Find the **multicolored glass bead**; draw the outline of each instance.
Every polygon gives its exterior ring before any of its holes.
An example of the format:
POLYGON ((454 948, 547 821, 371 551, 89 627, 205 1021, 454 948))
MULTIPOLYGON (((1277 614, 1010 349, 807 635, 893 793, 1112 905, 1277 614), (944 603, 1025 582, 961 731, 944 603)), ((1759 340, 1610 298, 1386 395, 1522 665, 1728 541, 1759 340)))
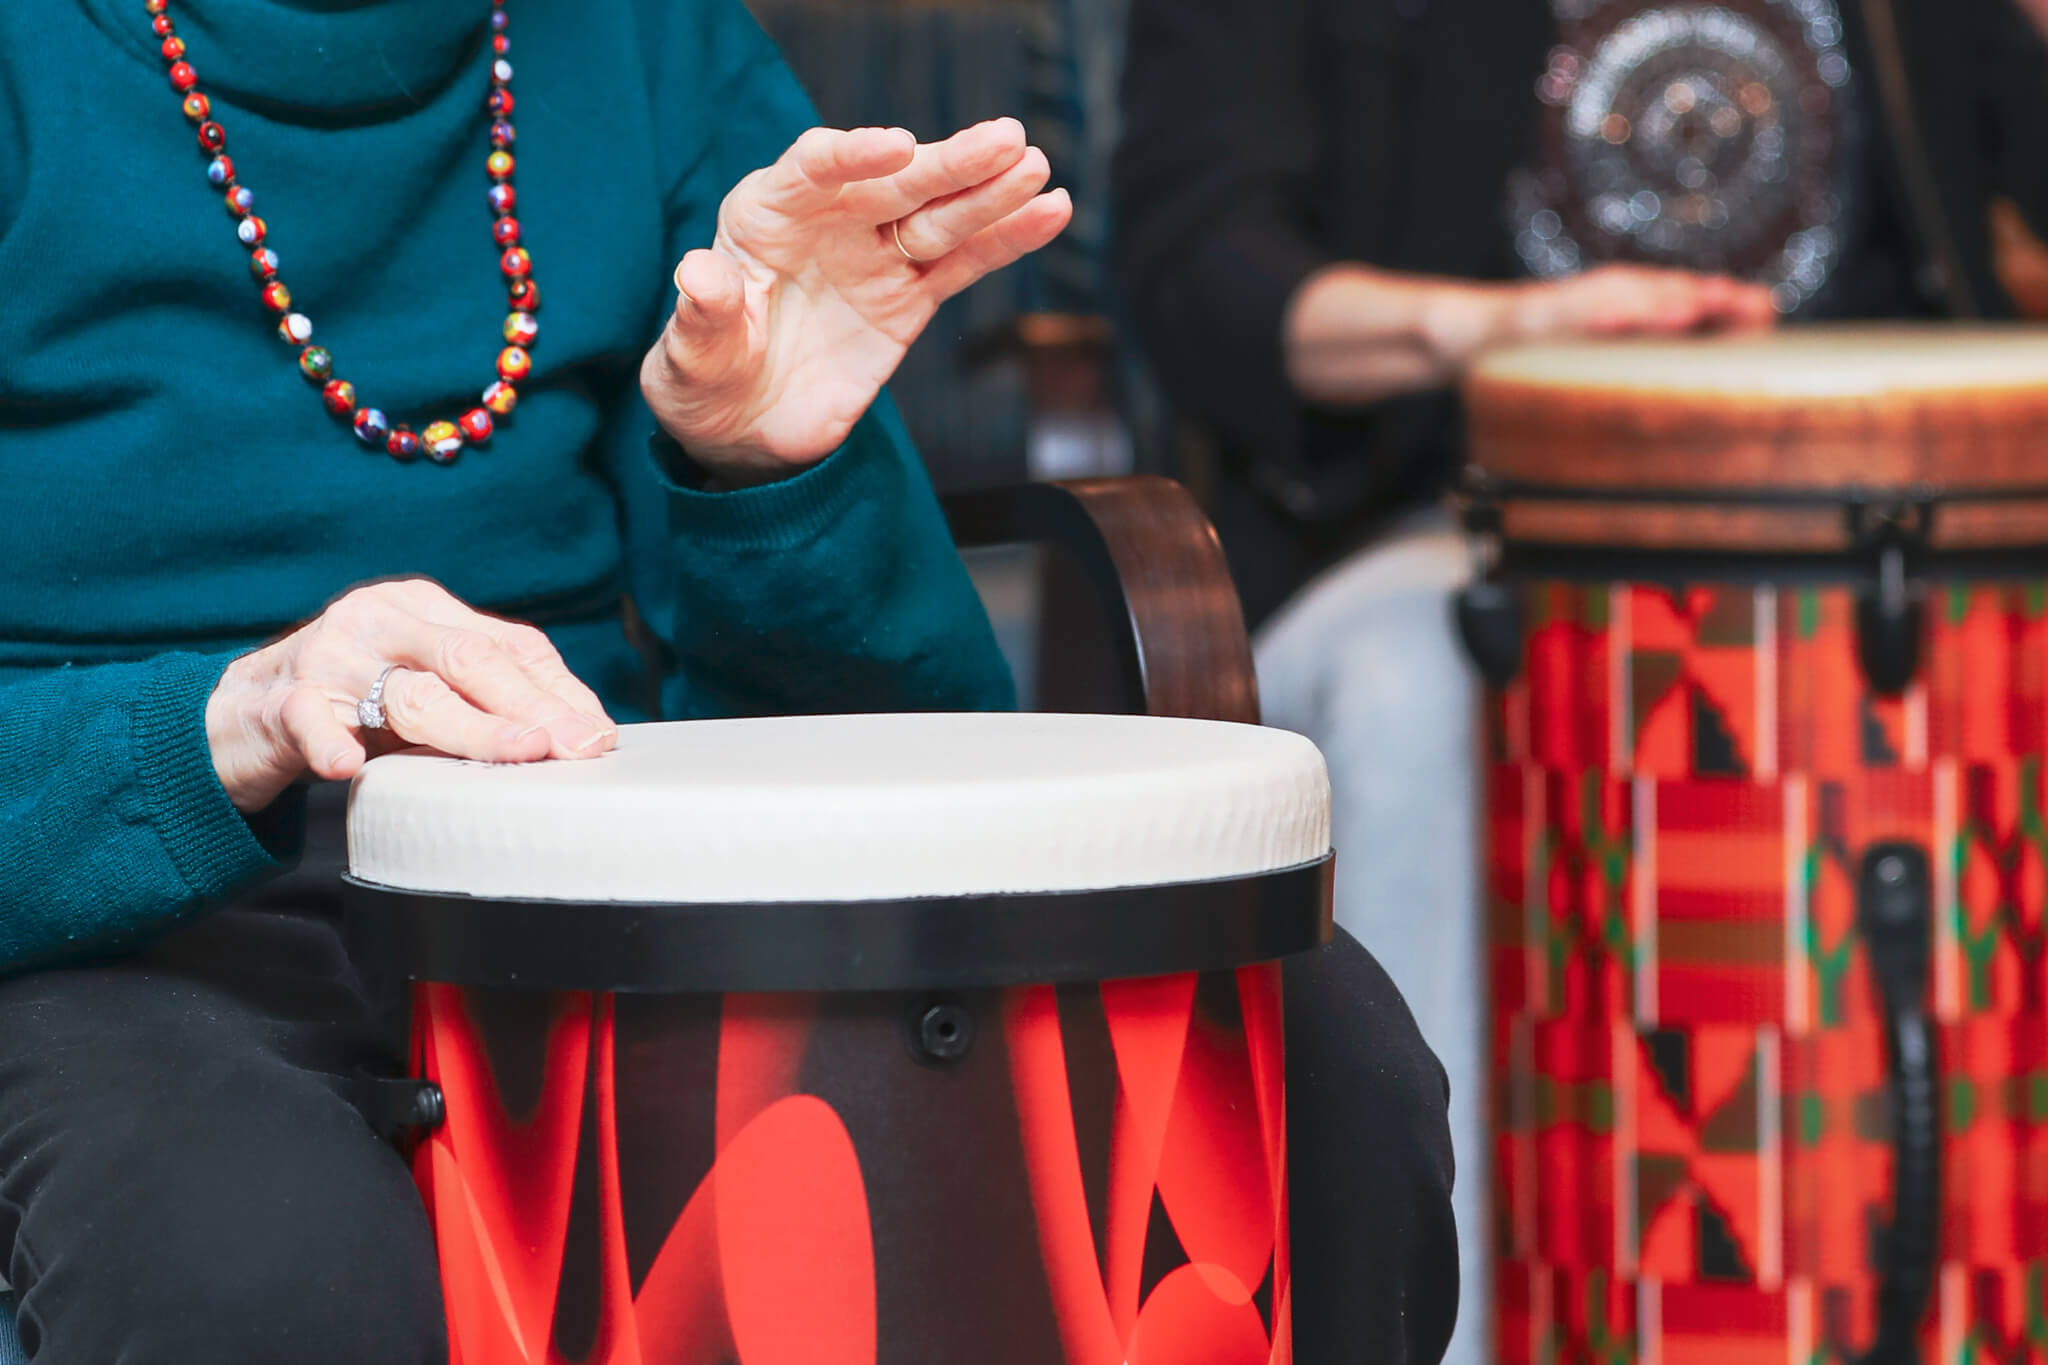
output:
POLYGON ((391 433, 390 421, 381 410, 373 407, 364 407, 357 411, 352 424, 356 437, 365 445, 375 448, 382 447, 391 433))
POLYGON ((484 389, 480 405, 465 412, 456 421, 436 420, 418 434, 374 407, 360 406, 354 384, 333 377, 335 359, 325 347, 312 344, 313 324, 304 314, 291 312, 291 293, 278 278, 279 256, 267 246, 268 224, 254 213, 255 193, 239 182, 234 162, 224 152, 227 138, 187 56, 187 43, 176 34, 165 0, 143 0, 172 85, 180 95, 183 114, 196 126, 199 145, 209 156, 205 174, 235 219, 238 240, 250 250, 250 269, 265 307, 279 316, 277 335, 298 351, 297 364, 304 377, 319 387, 323 405, 332 416, 347 421, 358 441, 368 449, 382 449, 400 461, 411 461, 424 452, 440 464, 453 462, 465 444, 482 445, 492 438, 496 420, 510 414, 519 399, 513 382, 529 374, 533 362, 526 348, 537 340, 539 292, 518 221, 511 216, 518 198, 509 181, 515 171, 512 77, 504 0, 492 0, 492 84, 485 102, 491 116, 488 201, 495 217, 491 229, 512 310, 501 329, 508 344, 496 359, 499 378, 484 389))
POLYGON ((428 425, 421 434, 421 439, 428 456, 439 463, 451 463, 460 452, 464 441, 456 424, 446 421, 437 421, 428 425))
POLYGON ((340 379, 330 379, 322 388, 323 403, 330 414, 337 417, 346 417, 355 409, 356 393, 354 386, 348 381, 340 379))

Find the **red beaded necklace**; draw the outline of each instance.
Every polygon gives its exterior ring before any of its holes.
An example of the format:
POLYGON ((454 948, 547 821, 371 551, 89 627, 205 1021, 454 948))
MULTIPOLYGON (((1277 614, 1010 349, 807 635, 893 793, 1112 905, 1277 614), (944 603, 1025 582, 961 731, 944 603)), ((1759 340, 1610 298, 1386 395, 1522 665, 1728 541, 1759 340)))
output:
POLYGON ((509 415, 518 400, 515 386, 531 369, 529 350, 537 338, 539 294, 529 253, 521 244, 515 206, 511 78, 504 0, 493 0, 490 20, 493 60, 486 109, 491 118, 488 202, 493 214, 491 234, 508 285, 511 311, 502 328, 506 344, 497 357, 498 379, 482 393, 481 404, 454 421, 436 420, 417 433, 404 424, 393 425, 381 409, 359 405, 353 384, 334 375, 334 359, 325 348, 311 343, 312 323, 305 315, 291 311, 291 294, 279 277, 279 258, 267 243, 268 227, 254 212, 254 194, 238 180, 234 163, 224 152, 227 137, 199 83, 167 11, 168 0, 145 0, 173 88, 182 97, 184 114, 198 129, 199 147, 211 158, 205 171, 211 184, 223 191, 241 244, 251 250, 250 266, 265 307, 279 316, 278 336, 297 351, 298 368, 308 381, 320 385, 325 408, 336 418, 349 421, 359 442, 407 463, 422 453, 441 465, 456 460, 464 446, 486 443, 493 432, 493 415, 509 415))

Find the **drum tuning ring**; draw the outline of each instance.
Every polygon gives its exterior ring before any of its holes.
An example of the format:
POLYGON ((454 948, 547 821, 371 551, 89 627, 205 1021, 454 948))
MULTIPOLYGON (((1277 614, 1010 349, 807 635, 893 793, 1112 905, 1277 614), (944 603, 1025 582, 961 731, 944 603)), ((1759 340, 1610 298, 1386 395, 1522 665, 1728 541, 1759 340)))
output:
POLYGON ((929 1065, 944 1065, 958 1062, 972 1049, 976 1035, 976 1021, 971 1011, 960 1004, 948 1001, 929 1002, 917 1012, 912 1029, 912 1047, 919 1060, 929 1065))

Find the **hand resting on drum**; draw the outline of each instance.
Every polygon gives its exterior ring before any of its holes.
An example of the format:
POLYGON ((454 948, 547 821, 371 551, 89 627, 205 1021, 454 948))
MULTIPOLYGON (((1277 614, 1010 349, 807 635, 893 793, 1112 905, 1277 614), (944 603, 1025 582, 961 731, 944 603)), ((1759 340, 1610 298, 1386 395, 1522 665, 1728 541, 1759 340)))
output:
POLYGON ((1284 323, 1288 373, 1299 392, 1312 403, 1355 404, 1455 384, 1473 357, 1493 345, 1551 337, 1678 334, 1770 327, 1776 316, 1765 287, 1725 277, 1631 265, 1606 265, 1563 279, 1498 283, 1431 278, 1339 264, 1312 275, 1295 294, 1284 323))
POLYGON ((774 165, 748 176, 724 199, 713 246, 688 253, 675 271, 680 296, 664 335, 642 363, 642 391, 662 427, 721 485, 735 487, 781 479, 821 460, 842 444, 945 298, 1053 240, 1072 216, 1065 190, 1043 193, 1050 165, 1014 119, 997 119, 928 145, 903 129, 810 130, 774 165))
POLYGON ((350 591, 303 628, 230 664, 208 702, 204 721, 215 771, 234 806, 247 813, 262 809, 307 772, 326 780, 347 780, 359 770, 379 736, 436 749, 457 757, 503 762, 592 757, 616 746, 617 728, 593 692, 572 675, 546 635, 536 628, 478 613, 433 582, 413 579, 383 582, 350 591), (357 705, 391 664, 382 695, 387 731, 361 730, 357 705))

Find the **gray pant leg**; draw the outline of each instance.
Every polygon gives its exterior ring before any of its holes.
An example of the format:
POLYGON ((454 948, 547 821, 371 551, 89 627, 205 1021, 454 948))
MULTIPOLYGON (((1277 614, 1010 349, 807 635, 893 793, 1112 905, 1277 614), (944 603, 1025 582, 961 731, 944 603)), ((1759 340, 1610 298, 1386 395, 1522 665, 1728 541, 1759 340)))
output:
POLYGON ((1399 988, 1451 1080, 1450 1123, 1458 1173, 1453 1203, 1459 1229, 1462 1308, 1446 1360, 1451 1365, 1481 1365, 1490 1358, 1487 1189, 1490 1172, 1485 1105, 1483 918, 1478 889, 1477 685, 1451 624, 1450 599, 1470 568, 1466 543, 1446 514, 1432 511, 1309 584, 1259 635, 1255 650, 1266 723, 1303 733, 1323 750, 1332 771, 1337 920, 1378 958, 1399 988))

